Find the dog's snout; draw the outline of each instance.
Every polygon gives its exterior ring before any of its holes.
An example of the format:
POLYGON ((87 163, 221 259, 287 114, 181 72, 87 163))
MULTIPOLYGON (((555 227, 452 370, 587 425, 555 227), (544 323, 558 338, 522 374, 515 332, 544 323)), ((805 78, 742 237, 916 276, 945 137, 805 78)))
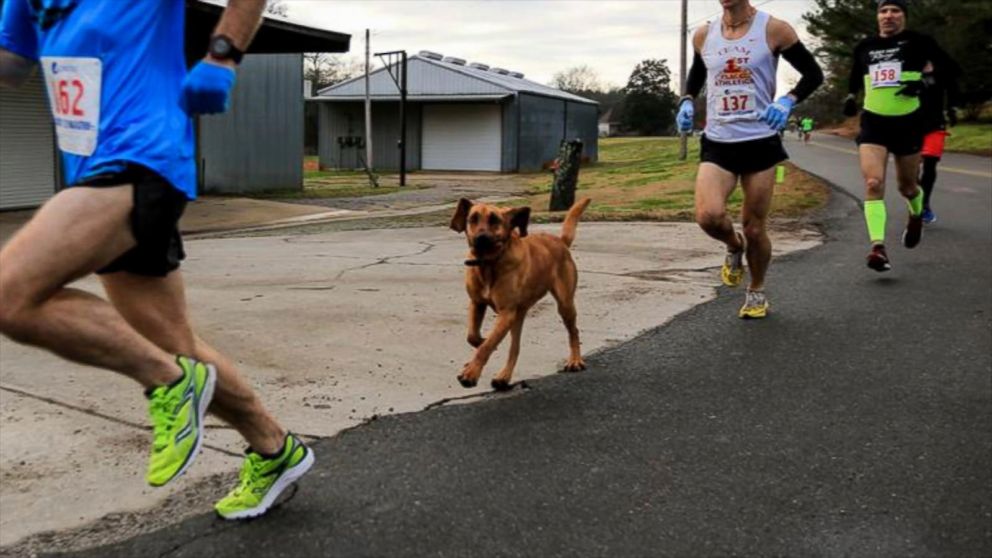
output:
POLYGON ((479 251, 483 251, 491 250, 495 245, 495 239, 491 235, 487 234, 479 234, 474 238, 473 243, 473 248, 479 251))

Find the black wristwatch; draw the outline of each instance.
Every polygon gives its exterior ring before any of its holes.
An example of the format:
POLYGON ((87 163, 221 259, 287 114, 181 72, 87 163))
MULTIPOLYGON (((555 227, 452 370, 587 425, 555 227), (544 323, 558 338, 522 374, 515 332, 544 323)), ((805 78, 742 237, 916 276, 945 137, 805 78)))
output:
POLYGON ((230 60, 237 64, 241 62, 244 52, 237 48, 229 37, 222 35, 216 35, 210 38, 208 49, 208 54, 212 57, 221 60, 230 60))

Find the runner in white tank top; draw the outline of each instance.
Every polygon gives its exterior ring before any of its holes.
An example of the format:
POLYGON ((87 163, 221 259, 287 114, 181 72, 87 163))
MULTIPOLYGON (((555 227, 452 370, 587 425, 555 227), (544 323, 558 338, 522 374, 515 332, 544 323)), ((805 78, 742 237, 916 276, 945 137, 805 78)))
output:
POLYGON ((704 231, 727 246, 727 254, 721 273, 723 284, 733 287, 743 282, 745 253, 750 270, 750 281, 744 304, 738 313, 741 318, 764 318, 770 307, 764 292, 764 280, 771 256, 771 245, 766 232, 766 223, 772 197, 775 165, 787 158, 779 134, 784 127, 793 106, 811 94, 823 81, 822 71, 790 25, 752 7, 749 0, 719 0, 723 10, 722 17, 698 29, 693 39, 695 55, 676 120, 681 133, 691 131, 693 119, 693 100, 705 83, 707 91, 706 124, 701 141, 701 162, 696 185, 696 220, 704 231), (788 94, 774 100, 779 54, 801 73, 802 79, 788 94), (743 234, 738 233, 726 211, 726 202, 739 180, 742 184, 744 199, 742 214, 743 234))

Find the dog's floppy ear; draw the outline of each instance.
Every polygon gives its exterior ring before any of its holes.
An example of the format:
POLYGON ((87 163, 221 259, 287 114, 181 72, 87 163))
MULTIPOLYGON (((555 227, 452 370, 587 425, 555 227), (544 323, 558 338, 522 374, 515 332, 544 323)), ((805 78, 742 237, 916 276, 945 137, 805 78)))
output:
POLYGON ((450 222, 450 228, 455 231, 460 233, 466 230, 467 217, 470 210, 474 203, 466 198, 461 198, 450 222))
POLYGON ((520 207, 509 210, 506 215, 510 228, 518 228, 521 237, 526 237, 528 233, 527 229, 529 222, 531 207, 520 207))

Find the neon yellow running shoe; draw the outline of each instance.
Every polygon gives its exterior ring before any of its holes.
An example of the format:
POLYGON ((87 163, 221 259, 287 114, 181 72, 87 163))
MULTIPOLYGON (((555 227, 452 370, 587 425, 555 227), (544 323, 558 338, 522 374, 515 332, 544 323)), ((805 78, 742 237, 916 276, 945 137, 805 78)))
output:
POLYGON ((249 450, 239 475, 239 484, 226 496, 215 504, 215 511, 224 519, 232 520, 253 518, 265 514, 285 490, 310 469, 314 462, 313 452, 295 436, 291 434, 287 436, 283 450, 278 457, 267 459, 253 451, 249 450))
POLYGON ((146 479, 151 486, 163 486, 186 471, 198 454, 202 446, 203 420, 212 397, 216 380, 216 371, 213 366, 179 355, 176 360, 184 375, 172 385, 156 387, 148 393, 150 414, 154 436, 146 479))
POLYGON ((728 250, 721 271, 721 277, 723 284, 729 287, 736 287, 740 285, 744 276, 744 267, 743 258, 745 253, 744 244, 744 238, 740 233, 736 233, 741 243, 742 247, 740 251, 734 252, 728 250))
POLYGON ((747 290, 745 302, 739 312, 739 317, 743 319, 760 319, 766 317, 769 309, 769 304, 763 291, 755 291, 747 290))

